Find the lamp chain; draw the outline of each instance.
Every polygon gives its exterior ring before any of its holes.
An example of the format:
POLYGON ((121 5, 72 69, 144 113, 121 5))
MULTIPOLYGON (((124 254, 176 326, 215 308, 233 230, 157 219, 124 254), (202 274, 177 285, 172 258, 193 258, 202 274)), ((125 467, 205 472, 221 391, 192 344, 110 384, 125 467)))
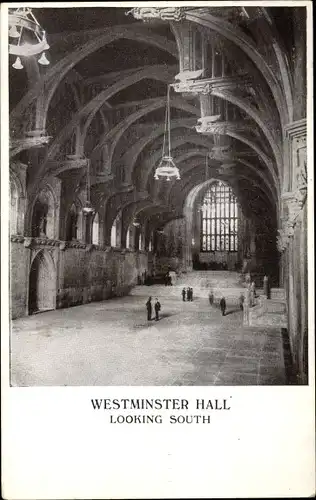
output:
POLYGON ((90 189, 91 185, 90 180, 90 159, 87 159, 87 201, 90 202, 90 189))

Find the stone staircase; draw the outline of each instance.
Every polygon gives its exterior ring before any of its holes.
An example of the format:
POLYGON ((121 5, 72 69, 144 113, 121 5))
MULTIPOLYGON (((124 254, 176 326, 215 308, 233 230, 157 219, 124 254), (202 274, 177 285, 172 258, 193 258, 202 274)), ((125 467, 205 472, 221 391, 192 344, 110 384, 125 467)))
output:
MULTIPOLYGON (((193 287, 194 299, 208 299, 210 294, 213 293, 214 299, 214 304, 219 303, 220 299, 224 296, 226 300, 227 305, 239 305, 240 295, 244 293, 245 289, 240 280, 240 274, 236 272, 226 271, 195 271, 188 273, 184 273, 178 277, 173 276, 173 286, 156 285, 142 286, 135 286, 131 292, 131 295, 146 296, 157 296, 167 298, 181 298, 182 288, 193 287)), ((258 293, 262 293, 262 290, 257 290, 258 293)))
MULTIPOLYGON (((172 272, 173 286, 167 286, 156 284, 148 286, 143 285, 139 285, 133 288, 129 294, 144 297, 152 296, 167 299, 173 299, 182 300, 182 289, 189 286, 193 288, 193 294, 194 301, 200 301, 200 305, 208 303, 210 292, 214 297, 214 303, 219 304, 220 299, 224 296, 228 306, 234 306, 239 307, 240 301, 240 296, 245 293, 245 287, 241 280, 240 274, 236 272, 226 271, 195 271, 188 273, 184 273, 178 277, 172 272)), ((272 328, 287 328, 287 312, 285 295, 283 288, 272 288, 270 291, 270 300, 263 294, 263 289, 257 288, 256 291, 257 294, 256 305, 249 309, 249 326, 261 328, 263 327, 272 328)))

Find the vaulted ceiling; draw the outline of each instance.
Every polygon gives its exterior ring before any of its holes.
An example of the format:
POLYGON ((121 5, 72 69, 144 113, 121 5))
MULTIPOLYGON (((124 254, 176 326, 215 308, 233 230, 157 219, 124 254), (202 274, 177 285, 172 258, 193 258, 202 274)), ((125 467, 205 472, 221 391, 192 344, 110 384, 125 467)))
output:
POLYGON ((223 179, 230 183, 242 201, 245 212, 252 212, 259 217, 268 212, 275 221, 284 169, 283 146, 283 127, 293 119, 296 87, 293 55, 297 49, 298 20, 304 24, 304 10, 285 8, 185 8, 184 20, 170 22, 155 16, 149 23, 127 14, 128 8, 100 8, 53 8, 33 9, 38 20, 47 32, 50 66, 40 68, 34 57, 24 61, 25 71, 16 71, 10 66, 10 125, 12 142, 22 145, 12 152, 13 158, 28 162, 28 181, 30 197, 35 196, 42 179, 57 175, 74 186, 83 182, 86 171, 78 159, 85 157, 91 158, 93 200, 99 210, 110 210, 112 219, 118 210, 133 206, 132 215, 137 213, 157 224, 182 215, 186 198, 193 188, 205 181, 205 176, 223 179), (220 107, 224 103, 230 125, 225 134, 233 153, 234 167, 221 169, 222 162, 210 158, 207 175, 205 171, 205 158, 214 145, 214 134, 199 133, 196 126, 203 113, 203 98, 199 92, 171 92, 171 134, 172 154, 181 174, 181 181, 154 181, 154 171, 160 160, 163 140, 167 86, 174 83, 183 63, 183 48, 181 44, 181 23, 189 23, 225 56, 226 79, 209 79, 212 95, 220 107), (48 144, 38 149, 23 150, 23 139, 34 129, 50 137, 48 144))

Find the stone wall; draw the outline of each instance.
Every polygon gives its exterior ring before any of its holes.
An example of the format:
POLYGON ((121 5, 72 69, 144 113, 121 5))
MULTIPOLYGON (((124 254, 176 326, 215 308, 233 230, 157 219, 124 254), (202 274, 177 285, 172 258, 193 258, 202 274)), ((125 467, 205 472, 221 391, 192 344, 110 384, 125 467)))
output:
POLYGON ((293 237, 290 241, 286 253, 285 286, 287 293, 287 300, 289 313, 288 320, 288 332, 295 372, 302 383, 306 383, 308 376, 308 310, 307 306, 308 288, 307 261, 307 239, 306 235, 307 219, 307 207, 305 206, 296 223, 293 237))
POLYGON ((42 252, 44 256, 48 255, 53 256, 52 260, 53 264, 51 278, 54 283, 56 308, 69 307, 94 301, 104 300, 110 297, 126 295, 133 286, 137 284, 139 276, 148 271, 148 258, 146 252, 135 252, 110 248, 105 249, 91 245, 70 243, 67 248, 67 244, 54 240, 43 240, 29 239, 26 247, 26 237, 11 237, 11 276, 10 280, 11 296, 11 310, 12 318, 20 317, 28 314, 29 274, 31 261, 37 253, 42 252))
MULTIPOLYGON (((308 380, 308 306, 307 302, 308 294, 308 272, 307 245, 307 151, 306 134, 306 120, 302 119, 286 126, 286 152, 289 166, 284 175, 284 184, 285 188, 282 194, 282 210, 278 241, 279 250, 282 254, 282 276, 288 307, 288 334, 291 351, 294 372, 297 377, 299 383, 306 384, 308 380)), ((312 161, 309 168, 313 168, 312 161)))
POLYGON ((30 250, 23 245, 23 238, 16 237, 11 243, 10 249, 11 253, 10 258, 10 303, 12 318, 20 317, 25 315, 27 310, 27 299, 28 279, 30 255, 30 250))

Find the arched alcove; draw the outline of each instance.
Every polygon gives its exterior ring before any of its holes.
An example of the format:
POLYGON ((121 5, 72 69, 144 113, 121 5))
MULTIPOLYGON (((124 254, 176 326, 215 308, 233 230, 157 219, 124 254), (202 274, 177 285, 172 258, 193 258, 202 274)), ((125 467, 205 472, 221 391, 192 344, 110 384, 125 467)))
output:
POLYGON ((55 230, 56 210, 54 196, 49 188, 44 188, 38 195, 36 199, 33 207, 32 220, 32 236, 37 237, 47 237, 51 239, 55 239, 55 230))
POLYGON ((138 250, 143 250, 143 235, 141 231, 142 230, 139 230, 138 235, 138 250))
POLYGON ((100 214, 96 213, 93 220, 92 229, 92 244, 97 245, 101 244, 100 243, 99 232, 99 215, 100 214))
POLYGON ((122 215, 121 210, 116 217, 113 223, 111 230, 111 246, 114 247, 120 247, 121 243, 121 219, 122 215))
POLYGON ((66 240, 69 241, 76 240, 83 241, 83 219, 80 201, 76 200, 71 206, 68 212, 67 220, 66 233, 66 240))
POLYGON ((31 266, 29 278, 29 295, 28 310, 29 314, 55 309, 56 305, 56 273, 54 264, 51 256, 45 251, 40 251, 33 259, 31 266))

